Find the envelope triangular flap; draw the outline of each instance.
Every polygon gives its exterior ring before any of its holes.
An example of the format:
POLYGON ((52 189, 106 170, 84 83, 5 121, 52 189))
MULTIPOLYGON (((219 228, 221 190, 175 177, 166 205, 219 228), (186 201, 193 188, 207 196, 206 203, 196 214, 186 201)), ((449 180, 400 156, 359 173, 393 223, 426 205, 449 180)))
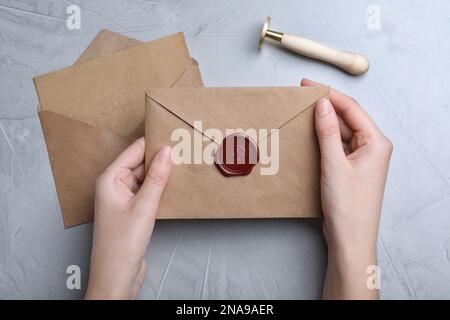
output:
POLYGON ((103 57, 93 59, 81 64, 44 75, 35 78, 41 109, 62 114, 72 119, 81 121, 132 139, 142 136, 141 128, 145 113, 143 92, 149 87, 153 86, 170 87, 193 65, 182 32, 169 36, 113 53, 103 57))
POLYGON ((132 141, 83 122, 77 121, 51 111, 43 111, 39 114, 53 172, 56 187, 58 191, 58 197, 64 220, 64 224, 66 228, 92 220, 94 208, 95 180, 104 170, 132 141))
POLYGON ((328 94, 328 88, 324 87, 255 87, 253 88, 153 88, 147 90, 147 99, 150 99, 150 106, 164 108, 188 124, 201 131, 210 128, 220 129, 224 134, 226 129, 273 129, 281 127, 312 106, 321 98, 328 94), (193 124, 198 121, 202 121, 202 128, 200 128, 193 124))

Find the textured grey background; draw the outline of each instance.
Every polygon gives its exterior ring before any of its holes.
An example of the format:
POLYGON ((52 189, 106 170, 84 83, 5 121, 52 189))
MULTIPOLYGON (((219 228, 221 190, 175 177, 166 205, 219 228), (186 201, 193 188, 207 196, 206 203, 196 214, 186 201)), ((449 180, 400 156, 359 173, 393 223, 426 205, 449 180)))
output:
MULTIPOLYGON (((379 258, 382 274, 381 298, 450 298, 450 146, 449 60, 450 1, 383 0, 311 1, 214 1, 208 0, 176 1, 112 0, 106 1, 0 0, 0 298, 82 298, 86 284, 92 228, 90 224, 64 230, 45 145, 36 110, 38 102, 32 80, 34 76, 71 65, 103 27, 142 40, 148 40, 184 30, 192 56, 199 60, 206 86, 224 86, 297 85, 303 76, 322 81, 355 96, 394 143, 395 147, 385 199, 379 244, 379 258), (256 47, 260 27, 266 15, 271 15, 274 28, 304 35, 343 49, 363 52, 370 58, 372 68, 366 76, 356 78, 349 76, 332 67, 295 56, 267 44, 259 53, 256 47), (67 265, 79 264, 83 277, 82 290, 68 290, 65 285, 67 265), (75 2, 81 6, 81 30, 71 31, 66 28, 66 7, 75 2), (366 27, 367 9, 372 3, 381 6, 381 30, 371 30, 366 27)), ((148 252, 149 276, 141 294, 143 298, 319 298, 326 264, 326 248, 318 221, 245 221, 175 221, 158 223, 148 252)))

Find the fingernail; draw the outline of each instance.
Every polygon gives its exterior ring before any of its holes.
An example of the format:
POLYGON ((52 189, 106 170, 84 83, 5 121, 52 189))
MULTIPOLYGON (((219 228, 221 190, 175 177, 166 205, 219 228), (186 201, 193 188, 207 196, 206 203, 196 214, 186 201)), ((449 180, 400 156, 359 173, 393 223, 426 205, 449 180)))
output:
POLYGON ((332 108, 330 101, 326 99, 322 99, 317 103, 316 110, 317 114, 322 117, 327 115, 330 114, 331 110, 331 106, 332 108))

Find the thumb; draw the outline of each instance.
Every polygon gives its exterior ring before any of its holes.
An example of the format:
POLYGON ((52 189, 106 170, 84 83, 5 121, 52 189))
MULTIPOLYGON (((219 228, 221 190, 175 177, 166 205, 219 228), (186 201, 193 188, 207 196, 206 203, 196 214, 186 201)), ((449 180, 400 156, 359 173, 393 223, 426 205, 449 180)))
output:
POLYGON ((136 203, 139 208, 146 213, 150 213, 155 216, 158 208, 160 199, 170 176, 172 167, 171 148, 166 146, 161 148, 154 157, 151 163, 143 183, 135 198, 136 203))
POLYGON ((326 99, 321 99, 317 104, 315 110, 315 125, 320 147, 321 159, 324 164, 330 163, 331 164, 345 159, 345 154, 343 148, 341 139, 338 119, 334 109, 330 101, 326 99))

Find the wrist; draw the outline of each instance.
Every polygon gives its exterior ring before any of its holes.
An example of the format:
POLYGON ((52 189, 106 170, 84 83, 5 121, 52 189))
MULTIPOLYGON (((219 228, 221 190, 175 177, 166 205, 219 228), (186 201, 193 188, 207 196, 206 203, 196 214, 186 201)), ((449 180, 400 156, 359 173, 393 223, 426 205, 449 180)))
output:
POLYGON ((90 277, 88 285, 85 296, 85 300, 124 300, 133 299, 133 288, 132 281, 125 281, 117 277, 108 279, 107 277, 100 276, 94 277, 90 277))
MULTIPOLYGON (((377 266, 376 247, 370 248, 362 248, 359 246, 352 247, 348 246, 337 250, 329 248, 328 259, 328 264, 323 296, 326 299, 378 299, 378 290, 372 286, 373 268, 377 266)), ((380 276, 377 273, 376 277, 380 276)))
POLYGON ((363 228, 358 225, 353 225, 345 221, 344 222, 334 223, 327 221, 326 227, 324 230, 324 234, 327 242, 329 253, 340 259, 350 260, 358 256, 369 259, 370 258, 376 258, 378 232, 377 228, 363 228))

